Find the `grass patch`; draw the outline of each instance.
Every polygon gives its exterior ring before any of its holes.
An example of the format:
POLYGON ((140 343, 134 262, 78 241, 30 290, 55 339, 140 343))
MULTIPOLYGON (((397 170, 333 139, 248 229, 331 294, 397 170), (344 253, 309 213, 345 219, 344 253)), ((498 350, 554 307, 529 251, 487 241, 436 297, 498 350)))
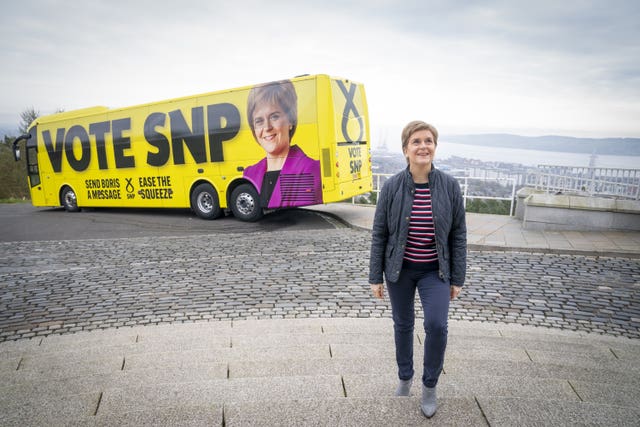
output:
POLYGON ((3 198, 5 199, 0 199, 0 203, 9 204, 25 203, 29 203, 31 202, 30 199, 24 198, 3 198))

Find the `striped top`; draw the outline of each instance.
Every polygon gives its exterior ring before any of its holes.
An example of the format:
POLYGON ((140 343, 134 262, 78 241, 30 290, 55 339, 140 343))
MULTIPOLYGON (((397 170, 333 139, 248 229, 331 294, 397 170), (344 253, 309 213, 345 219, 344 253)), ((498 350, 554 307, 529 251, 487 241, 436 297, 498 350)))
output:
POLYGON ((435 230, 432 212, 431 196, 428 182, 423 184, 415 184, 416 188, 411 214, 407 242, 404 255, 404 266, 414 270, 425 270, 429 271, 438 269, 438 261, 435 237, 435 230))

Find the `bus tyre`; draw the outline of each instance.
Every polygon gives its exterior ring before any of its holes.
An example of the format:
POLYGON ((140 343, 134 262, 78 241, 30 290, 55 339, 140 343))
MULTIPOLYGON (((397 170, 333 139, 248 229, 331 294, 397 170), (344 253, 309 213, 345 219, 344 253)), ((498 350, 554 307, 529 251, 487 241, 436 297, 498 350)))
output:
POLYGON ((78 206, 77 201, 76 195, 73 189, 69 186, 65 186, 61 192, 61 203, 65 210, 69 212, 77 212, 80 210, 78 206))
POLYGON ((258 221, 263 215, 263 211, 260 205, 260 199, 258 193, 252 185, 248 184, 242 184, 233 190, 231 197, 231 209, 235 217, 243 221, 258 221))
POLYGON ((220 207, 218 195, 214 188, 210 184, 204 183, 196 186, 191 195, 191 207, 198 217, 205 219, 215 219, 221 216, 222 211, 220 207))

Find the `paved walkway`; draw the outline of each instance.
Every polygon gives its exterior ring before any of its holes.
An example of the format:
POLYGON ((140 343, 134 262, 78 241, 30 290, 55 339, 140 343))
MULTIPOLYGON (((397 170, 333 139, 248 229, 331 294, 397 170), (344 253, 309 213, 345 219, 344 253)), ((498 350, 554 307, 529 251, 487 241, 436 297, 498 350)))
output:
MULTIPOLYGON (((577 253, 585 255, 616 256, 622 255, 626 257, 636 258, 640 257, 640 232, 626 231, 541 231, 523 230, 521 221, 513 217, 502 215, 494 215, 467 213, 467 234, 469 248, 487 250, 531 251, 549 253, 577 253)), ((311 209, 332 214, 357 227, 371 230, 375 207, 342 203, 313 206, 311 209)))
MULTIPOLYGON (((426 420, 418 410, 419 386, 417 380, 410 398, 389 397, 395 386, 392 327, 388 317, 362 319, 345 317, 322 318, 321 312, 316 319, 234 320, 123 327, 59 335, 46 335, 0 343, 0 425, 216 425, 223 426, 336 425, 352 426, 473 425, 507 426, 518 425, 640 425, 640 340, 599 334, 505 323, 452 320, 444 372, 439 385, 440 407, 434 419, 426 420)), ((524 233, 511 218, 469 214, 468 218, 469 240, 473 248, 508 251, 514 248, 535 252, 611 256, 634 265, 628 274, 638 285, 637 260, 640 251, 639 234, 629 233, 613 238, 607 233, 552 233, 524 233)), ((80 262, 76 268, 62 261, 66 247, 49 264, 20 268, 11 263, 3 266, 15 286, 3 292, 1 304, 31 280, 42 304, 57 297, 48 293, 47 277, 79 279, 89 274, 100 284, 94 291, 100 300, 91 310, 103 310, 122 285, 119 281, 105 286, 97 275, 104 270, 86 271, 80 262)), ((182 258, 172 265, 152 241, 140 240, 138 248, 148 248, 151 257, 114 266, 123 276, 146 283, 164 283, 154 272, 179 276, 208 258, 182 258)), ((373 209, 347 205, 323 205, 314 208, 359 228, 370 228, 373 209)), ((294 251, 285 251, 297 261, 314 256, 312 240, 300 238, 294 251)), ((108 253, 87 245, 84 256, 100 258, 108 253)), ((115 251, 130 256, 132 247, 117 241, 115 251)), ((175 322, 188 321, 202 309, 198 305, 175 322)), ((159 304, 175 304, 163 290, 157 296, 159 304)), ((21 258, 34 259, 33 247, 25 244, 21 258)), ((416 361, 422 357, 421 334, 416 334, 416 361)), ((637 292, 631 284, 625 298, 637 302, 637 292)), ((262 250, 265 260, 275 260, 276 251, 262 250)), ((211 268, 203 268, 202 283, 210 281, 211 268)), ((276 248, 289 236, 272 236, 276 248)), ((303 282, 308 273, 321 277, 320 272, 300 270, 303 282)), ((145 295, 133 293, 128 298, 133 301, 145 295)), ((304 290, 293 298, 307 298, 304 290)), ((351 298, 338 292, 334 298, 351 298)), ((270 261, 276 270, 282 264, 270 261)), ((193 298, 187 292, 180 300, 193 298)), ((349 269, 348 258, 341 268, 349 269)), ((361 257, 358 252, 343 255, 361 257)), ((619 275, 624 266, 612 272, 619 275)))

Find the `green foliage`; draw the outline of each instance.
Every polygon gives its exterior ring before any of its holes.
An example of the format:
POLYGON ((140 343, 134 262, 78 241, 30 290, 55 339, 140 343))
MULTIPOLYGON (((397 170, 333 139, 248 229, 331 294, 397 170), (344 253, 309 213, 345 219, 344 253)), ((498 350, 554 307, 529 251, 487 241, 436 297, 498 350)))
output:
POLYGON ((369 200, 370 204, 376 205, 377 203, 378 193, 376 192, 370 192, 369 195, 369 200))
MULTIPOLYGON (((27 179, 27 172, 25 156, 23 155, 21 160, 16 162, 13 155, 13 142, 16 138, 5 136, 3 141, 0 142, 0 199, 22 199, 30 197, 27 179)), ((24 141, 20 145, 24 148, 24 141)))
POLYGON ((376 205, 377 201, 377 193, 375 192, 371 192, 363 194, 354 197, 354 203, 359 204, 372 205, 376 205))
POLYGON ((27 203, 30 201, 27 199, 22 199, 11 198, 7 199, 0 199, 0 203, 5 204, 14 204, 23 203, 27 203))
POLYGON ((510 215, 510 201, 506 200, 478 199, 468 199, 466 205, 466 211, 473 213, 493 214, 504 215, 510 215))
MULTIPOLYGON (((4 202, 8 202, 24 200, 30 198, 28 183, 26 162, 25 143, 24 141, 19 144, 22 155, 20 161, 14 161, 13 144, 15 137, 5 135, 0 144, 0 199, 4 202)), ((21 134, 26 134, 30 125, 39 115, 38 111, 32 107, 23 111, 20 115, 21 120, 18 129, 21 134)))
POLYGON ((26 134, 28 131, 29 125, 41 114, 32 107, 25 110, 20 114, 21 120, 18 128, 21 134, 26 134))

